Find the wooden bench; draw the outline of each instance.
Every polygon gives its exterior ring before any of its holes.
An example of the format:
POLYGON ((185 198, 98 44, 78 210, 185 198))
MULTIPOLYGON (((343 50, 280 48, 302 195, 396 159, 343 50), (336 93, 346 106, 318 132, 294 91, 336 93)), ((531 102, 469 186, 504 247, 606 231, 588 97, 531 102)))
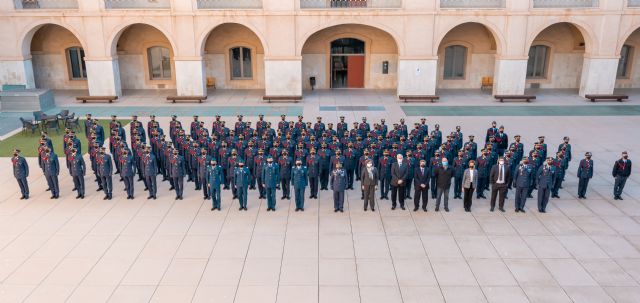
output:
POLYGON ((433 95, 399 95, 398 97, 399 99, 404 101, 405 103, 409 101, 429 101, 433 103, 434 102, 438 100, 439 100, 439 96, 433 95))
POLYGON ((272 101, 289 101, 298 102, 302 100, 302 96, 295 95, 297 96, 263 96, 263 101, 267 101, 269 103, 272 101))
POLYGON ((207 96, 169 96, 166 98, 168 101, 172 101, 172 103, 175 103, 177 101, 198 101, 198 103, 200 103, 204 102, 202 101, 207 99, 207 96))
POLYGON ((536 99, 536 96, 532 95, 495 95, 494 97, 495 99, 501 101, 499 102, 504 102, 504 100, 523 100, 527 102, 529 102, 536 99))
POLYGON ((80 96, 75 98, 78 101, 82 101, 82 103, 86 103, 88 101, 108 101, 108 103, 112 103, 113 101, 118 99, 118 96, 80 96))
POLYGON ((584 96, 586 97, 584 98, 589 99, 592 101, 590 102, 594 102, 597 100, 615 100, 619 102, 621 102, 629 98, 628 95, 614 94, 609 95, 599 94, 588 94, 584 96))

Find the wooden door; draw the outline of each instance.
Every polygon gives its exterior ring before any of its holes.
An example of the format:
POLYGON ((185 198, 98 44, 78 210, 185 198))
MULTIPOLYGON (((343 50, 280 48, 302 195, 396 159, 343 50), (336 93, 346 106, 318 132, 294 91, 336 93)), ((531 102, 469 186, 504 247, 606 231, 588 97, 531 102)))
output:
POLYGON ((364 70, 365 56, 348 56, 347 67, 347 88, 364 88, 364 70))

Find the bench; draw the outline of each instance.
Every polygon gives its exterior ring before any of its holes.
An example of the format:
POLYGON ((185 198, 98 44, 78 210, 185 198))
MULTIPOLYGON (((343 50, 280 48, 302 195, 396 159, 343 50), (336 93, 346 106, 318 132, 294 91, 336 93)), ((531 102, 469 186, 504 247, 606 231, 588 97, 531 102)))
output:
POLYGON ((584 96, 586 97, 584 98, 589 99, 592 101, 590 102, 594 102, 597 100, 615 100, 619 102, 621 102, 629 98, 628 95, 614 94, 609 95, 599 94, 588 94, 584 96))
POLYGON ((75 98, 78 101, 82 101, 82 103, 86 103, 88 101, 108 101, 108 103, 112 103, 113 101, 118 99, 118 96, 80 96, 75 98))
POLYGON ((536 96, 532 95, 495 95, 494 97, 495 99, 501 101, 499 102, 504 102, 504 100, 524 100, 527 102, 529 102, 536 99, 536 96))
POLYGON ((409 101, 429 101, 433 103, 437 100, 439 100, 439 96, 433 95, 399 95, 398 97, 399 99, 404 101, 405 103, 409 101))
POLYGON ((172 103, 175 103, 177 101, 198 101, 198 103, 200 103, 204 102, 202 101, 207 99, 207 96, 169 96, 166 98, 168 101, 172 101, 172 103))
POLYGON ((269 103, 272 101, 290 101, 297 102, 302 100, 302 96, 294 95, 296 96, 263 96, 263 101, 267 101, 269 103))

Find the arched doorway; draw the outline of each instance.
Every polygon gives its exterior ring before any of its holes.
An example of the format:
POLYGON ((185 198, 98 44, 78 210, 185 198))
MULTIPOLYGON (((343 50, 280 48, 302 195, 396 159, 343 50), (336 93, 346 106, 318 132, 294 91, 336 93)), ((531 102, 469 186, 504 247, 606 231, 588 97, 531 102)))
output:
POLYGON ((355 38, 342 38, 331 41, 331 88, 364 88, 365 54, 365 42, 355 38))
POLYGON ((619 50, 620 57, 616 75, 616 88, 640 88, 640 64, 640 60, 638 60, 638 50, 640 50, 640 29, 635 29, 626 39, 619 50))

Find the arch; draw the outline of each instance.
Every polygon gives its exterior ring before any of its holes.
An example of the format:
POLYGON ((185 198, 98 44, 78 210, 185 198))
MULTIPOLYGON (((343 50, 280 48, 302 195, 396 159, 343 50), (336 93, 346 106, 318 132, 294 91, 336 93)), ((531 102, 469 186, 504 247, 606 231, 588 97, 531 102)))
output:
POLYGON ((217 28, 226 24, 232 24, 239 25, 246 28, 253 33, 257 37, 261 44, 265 54, 269 53, 268 52, 268 45, 263 35, 254 27, 243 23, 233 22, 224 22, 209 26, 208 26, 206 30, 201 34, 198 41, 199 51, 199 56, 203 56, 204 54, 206 43, 211 33, 217 28))
POLYGON ((446 29, 446 31, 443 31, 441 36, 435 38, 437 43, 433 43, 433 53, 437 55, 440 45, 444 39, 451 31, 459 26, 470 23, 473 24, 478 24, 482 26, 490 32, 496 44, 496 53, 499 54, 506 48, 504 35, 502 33, 495 25, 485 20, 481 20, 470 18, 462 19, 462 21, 456 23, 446 29))
POLYGON ((65 29, 71 33, 80 43, 81 47, 87 52, 86 44, 75 28, 68 24, 51 19, 42 19, 34 22, 27 26, 25 30, 20 34, 21 40, 21 52, 23 57, 28 58, 31 52, 31 43, 34 36, 37 31, 43 27, 49 25, 56 25, 61 27, 65 29))
POLYGON ((340 20, 336 20, 316 26, 311 30, 305 33, 302 37, 298 42, 296 46, 296 56, 302 56, 302 50, 307 41, 315 34, 323 30, 333 27, 343 25, 355 25, 368 26, 384 32, 390 36, 394 40, 397 49, 398 55, 404 54, 404 46, 403 41, 399 39, 397 33, 396 33, 388 27, 378 23, 368 22, 369 21, 364 22, 356 20, 346 20, 342 19, 340 20))
POLYGON ((117 56, 117 44, 121 36, 126 30, 132 26, 137 25, 144 25, 149 26, 161 32, 169 42, 171 48, 175 57, 178 54, 176 46, 171 35, 161 26, 153 22, 150 22, 147 20, 142 21, 134 20, 132 21, 123 23, 118 25, 114 30, 107 40, 109 42, 105 45, 108 47, 105 51, 105 53, 113 57, 117 56))
POLYGON ((629 30, 623 31, 625 32, 621 31, 619 32, 622 33, 619 37, 616 48, 616 55, 620 56, 620 51, 621 53, 622 48, 626 43, 628 39, 632 36, 634 32, 640 30, 640 23, 637 23, 630 27, 629 30))
POLYGON ((571 25, 575 27, 580 33, 585 41, 585 54, 593 53, 597 49, 597 45, 594 40, 595 35, 592 30, 589 26, 579 21, 574 20, 562 19, 556 19, 546 22, 532 31, 530 33, 526 41, 524 52, 527 53, 529 49, 537 37, 544 31, 552 26, 557 24, 566 23, 571 25))

